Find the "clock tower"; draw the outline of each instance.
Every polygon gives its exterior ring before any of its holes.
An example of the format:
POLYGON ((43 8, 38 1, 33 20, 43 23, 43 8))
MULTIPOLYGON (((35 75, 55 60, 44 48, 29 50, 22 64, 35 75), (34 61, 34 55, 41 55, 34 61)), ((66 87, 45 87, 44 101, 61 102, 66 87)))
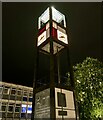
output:
POLYGON ((75 100, 74 87, 73 73, 72 68, 70 63, 69 52, 69 37, 67 32, 66 21, 65 15, 64 15, 53 7, 48 7, 41 15, 38 19, 38 35, 36 47, 37 49, 35 68, 37 68, 38 64, 39 54, 37 53, 41 52, 44 54, 49 56, 50 60, 50 72, 49 79, 44 86, 44 84, 41 84, 43 85, 38 84, 37 73, 37 69, 35 69, 34 83, 33 90, 33 96, 32 115, 32 120, 36 119, 40 119, 40 120, 44 119, 63 120, 77 120, 76 104, 75 100), (64 49, 67 51, 68 70, 70 74, 71 87, 66 84, 65 85, 66 81, 60 77, 60 67, 59 56, 64 49), (54 61, 57 60, 57 62, 54 61), (54 72, 57 71, 56 73, 54 72))

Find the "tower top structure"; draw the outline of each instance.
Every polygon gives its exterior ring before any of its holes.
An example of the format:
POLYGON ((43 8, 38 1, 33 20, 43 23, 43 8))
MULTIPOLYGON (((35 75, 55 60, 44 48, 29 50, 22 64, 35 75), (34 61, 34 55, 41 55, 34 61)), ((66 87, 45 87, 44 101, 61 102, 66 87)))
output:
POLYGON ((66 27, 66 22, 65 15, 64 15, 53 7, 48 7, 41 15, 38 19, 38 38, 37 45, 40 49, 41 51, 46 53, 50 53, 50 39, 52 39, 53 43, 53 54, 56 54, 57 53, 57 49, 58 47, 58 51, 59 51, 64 48, 68 45, 68 39, 66 27))
POLYGON ((53 7, 53 6, 49 7, 42 13, 42 14, 39 18, 38 25, 38 29, 42 28, 42 25, 45 24, 51 19, 65 27, 66 27, 66 24, 65 15, 64 15, 53 7), (51 12, 50 10, 51 8, 51 12), (51 17, 50 18, 50 16, 51 16, 51 17))

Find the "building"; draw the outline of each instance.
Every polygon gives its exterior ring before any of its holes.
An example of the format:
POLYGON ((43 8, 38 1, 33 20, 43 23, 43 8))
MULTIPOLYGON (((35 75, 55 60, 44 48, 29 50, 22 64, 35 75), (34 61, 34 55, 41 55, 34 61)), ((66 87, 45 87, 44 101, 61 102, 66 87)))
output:
POLYGON ((31 118, 32 106, 32 100, 33 92, 33 88, 20 85, 13 84, 9 83, 3 82, 0 81, 0 119, 3 120, 22 120, 20 119, 26 120, 31 118))

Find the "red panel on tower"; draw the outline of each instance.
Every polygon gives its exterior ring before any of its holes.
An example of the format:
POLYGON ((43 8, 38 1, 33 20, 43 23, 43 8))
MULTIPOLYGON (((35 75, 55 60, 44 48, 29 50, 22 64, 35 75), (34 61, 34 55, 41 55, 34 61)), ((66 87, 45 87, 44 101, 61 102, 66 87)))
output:
POLYGON ((57 28, 56 30, 53 26, 52 29, 52 36, 56 38, 57 38, 57 28))
POLYGON ((46 26, 44 26, 41 30, 40 28, 38 35, 42 34, 46 29, 46 26))

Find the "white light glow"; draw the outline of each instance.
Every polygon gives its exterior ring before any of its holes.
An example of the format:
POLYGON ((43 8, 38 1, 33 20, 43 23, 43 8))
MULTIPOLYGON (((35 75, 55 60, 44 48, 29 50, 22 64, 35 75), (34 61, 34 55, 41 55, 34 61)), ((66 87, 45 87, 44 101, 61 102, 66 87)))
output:
POLYGON ((62 32, 58 30, 57 29, 57 34, 58 36, 57 37, 58 39, 66 44, 68 44, 67 35, 62 32))
POLYGON ((38 42, 37 46, 38 46, 43 43, 46 39, 46 31, 44 31, 38 38, 38 42))
POLYGON ((28 105, 22 104, 22 107, 26 107, 28 105))
POLYGON ((49 7, 48 7, 43 14, 39 17, 39 20, 38 29, 42 28, 41 27, 41 22, 44 23, 46 23, 50 18, 49 11, 49 7))
POLYGON ((27 113, 32 113, 32 105, 28 105, 27 113))
POLYGON ((65 16, 54 8, 55 7, 51 7, 52 9, 52 19, 57 22, 60 23, 63 19, 64 23, 64 27, 66 27, 65 16))

